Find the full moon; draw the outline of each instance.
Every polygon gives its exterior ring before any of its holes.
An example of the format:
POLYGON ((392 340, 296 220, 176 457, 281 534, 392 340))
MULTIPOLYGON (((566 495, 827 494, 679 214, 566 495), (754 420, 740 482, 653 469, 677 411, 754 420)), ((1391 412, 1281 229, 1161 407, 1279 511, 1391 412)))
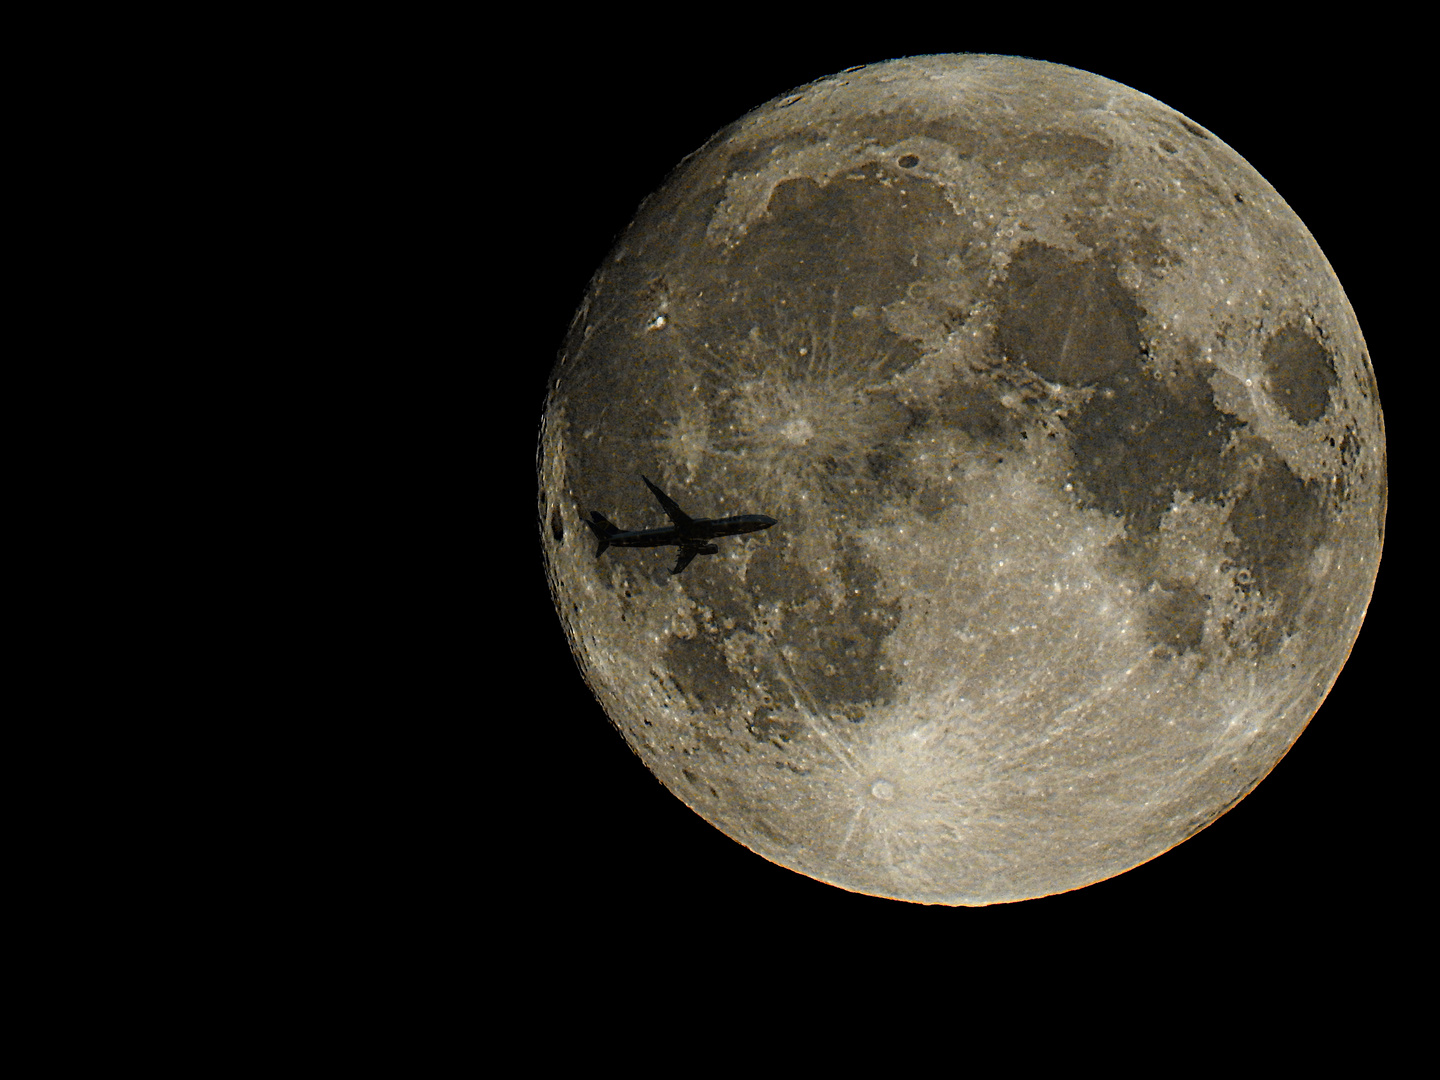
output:
POLYGON ((589 284, 553 371, 539 438, 540 529, 551 593, 581 671, 615 727, 661 783, 705 820, 769 861, 847 890, 923 903, 977 906, 1082 888, 1150 860, 1203 829, 1254 789, 1297 739, 1336 679, 1360 630, 1381 557, 1386 497, 1385 434, 1373 370, 1354 312, 1317 243, 1280 195, 1220 137, 1141 92, 1077 69, 1006 56, 950 55, 892 60, 816 81, 761 106, 711 138, 643 205, 589 284), (669 526, 643 474, 695 519, 766 514, 774 527, 718 539, 676 575, 676 547, 598 547, 587 522, 596 511, 625 531, 669 526))

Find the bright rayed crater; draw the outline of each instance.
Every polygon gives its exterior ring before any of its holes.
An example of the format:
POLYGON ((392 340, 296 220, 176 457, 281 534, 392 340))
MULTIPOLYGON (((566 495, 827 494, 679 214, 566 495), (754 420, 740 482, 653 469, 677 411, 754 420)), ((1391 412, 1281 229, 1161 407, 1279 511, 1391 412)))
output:
POLYGON ((593 279, 556 364, 540 442, 542 540, 556 606, 585 676, 613 723, 654 773, 698 814, 767 859, 847 889, 929 903, 984 904, 1074 889, 1134 867, 1204 828, 1254 788, 1296 739, 1333 683, 1359 631, 1380 558, 1385 500, 1385 437, 1373 371, 1353 312, 1317 244, 1276 191, 1218 137, 1144 94, 1087 73, 1041 62, 990 56, 933 56, 871 66, 794 90, 721 131, 648 201, 593 279), (695 517, 766 513, 780 522, 766 532, 723 540, 673 577, 674 548, 596 551, 582 518, 595 509, 629 530, 667 524, 638 474, 646 474, 695 517))

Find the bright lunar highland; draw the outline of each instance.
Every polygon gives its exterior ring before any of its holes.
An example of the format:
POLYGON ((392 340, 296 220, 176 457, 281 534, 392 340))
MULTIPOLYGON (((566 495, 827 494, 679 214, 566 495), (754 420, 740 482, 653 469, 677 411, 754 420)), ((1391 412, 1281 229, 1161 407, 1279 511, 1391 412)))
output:
POLYGON ((1071 890, 1136 867, 1196 833, 1242 799, 1288 751, 1334 682, 1360 629, 1380 560, 1386 494, 1385 435, 1374 375, 1354 313, 1316 241, 1274 189, 1218 136, 1139 91, 1072 68, 1003 56, 955 55, 908 58, 827 77, 766 104, 717 134, 645 202, 589 285, 555 367, 540 434, 541 537, 555 603, 584 676, 615 726, 657 777, 700 816, 768 860, 845 889, 927 903, 986 904, 1071 890), (597 548, 583 520, 596 510, 628 531, 669 526, 641 474, 697 519, 768 514, 775 526, 722 539, 674 576, 675 548, 597 548))

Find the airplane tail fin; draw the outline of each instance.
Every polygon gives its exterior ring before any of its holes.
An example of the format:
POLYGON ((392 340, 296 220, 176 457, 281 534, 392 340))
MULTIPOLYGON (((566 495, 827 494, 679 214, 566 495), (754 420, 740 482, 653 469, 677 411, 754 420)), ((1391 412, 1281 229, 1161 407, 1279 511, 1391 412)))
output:
POLYGON ((596 552, 597 559, 609 547, 609 536, 621 531, 598 511, 592 511, 591 520, 585 521, 599 541, 596 552))

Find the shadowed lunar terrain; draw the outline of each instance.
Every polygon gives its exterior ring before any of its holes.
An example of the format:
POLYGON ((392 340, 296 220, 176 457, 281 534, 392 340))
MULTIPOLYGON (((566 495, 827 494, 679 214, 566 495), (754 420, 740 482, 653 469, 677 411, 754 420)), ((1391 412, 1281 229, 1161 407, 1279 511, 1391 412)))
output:
POLYGON ((1201 830, 1250 792, 1290 747, 1332 685, 1360 629, 1381 552, 1385 502, 1385 438, 1373 372, 1353 311, 1313 237, 1275 191, 1217 136, 1142 93, 1072 68, 997 56, 936 56, 873 65, 798 88, 721 131, 646 202, 590 284, 554 370, 540 441, 541 535, 555 604, 587 682, 629 745, 672 792, 722 831, 773 862, 850 890, 929 903, 985 904, 1075 889, 1136 866, 1201 830), (759 513, 779 519, 767 532, 731 538, 672 578, 673 551, 613 548, 598 560, 584 520, 595 509, 631 530, 667 524, 639 475, 646 474, 696 518, 759 513))

